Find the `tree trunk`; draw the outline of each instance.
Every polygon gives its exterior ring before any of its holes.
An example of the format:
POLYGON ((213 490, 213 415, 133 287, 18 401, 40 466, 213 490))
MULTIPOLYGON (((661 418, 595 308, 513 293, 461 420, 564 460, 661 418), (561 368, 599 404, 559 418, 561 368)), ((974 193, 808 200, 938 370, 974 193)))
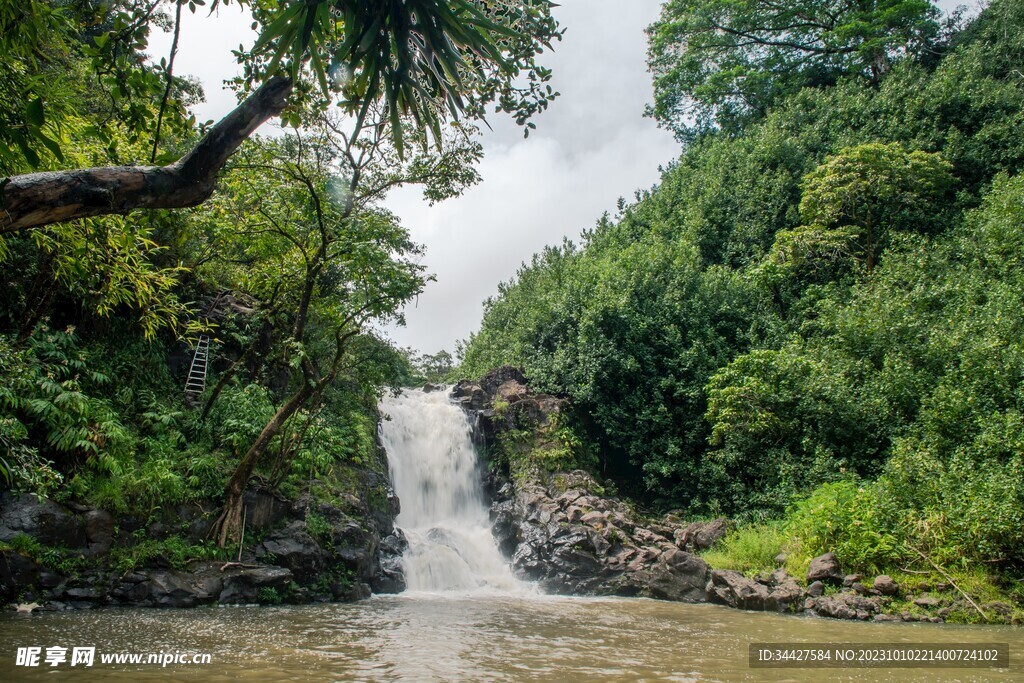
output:
POLYGON ((118 166, 25 174, 0 180, 0 234, 4 233, 92 216, 127 213, 139 208, 183 208, 199 205, 212 194, 218 174, 232 153, 264 122, 282 111, 293 88, 292 80, 277 75, 269 80, 211 129, 187 155, 167 166, 118 166))
POLYGON ((241 532, 244 491, 250 480, 257 464, 272 440, 279 432, 287 420, 304 405, 309 398, 315 393, 315 389, 305 382, 300 389, 280 408, 266 425, 236 468, 226 487, 226 499, 222 512, 212 530, 212 535, 216 536, 219 546, 224 547, 229 541, 241 539, 241 532))

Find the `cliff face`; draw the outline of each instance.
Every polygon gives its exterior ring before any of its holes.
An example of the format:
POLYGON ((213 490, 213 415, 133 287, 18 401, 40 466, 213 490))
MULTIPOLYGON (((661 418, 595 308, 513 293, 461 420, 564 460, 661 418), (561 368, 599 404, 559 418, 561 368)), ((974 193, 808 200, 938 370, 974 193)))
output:
POLYGON ((103 510, 8 492, 0 496, 0 600, 46 610, 83 609, 106 605, 177 607, 212 604, 348 601, 369 597, 370 592, 397 592, 405 588, 398 560, 403 549, 403 540, 392 524, 399 508, 388 478, 386 457, 381 449, 376 462, 360 466, 340 465, 334 480, 290 500, 269 492, 251 489, 246 495, 245 547, 218 550, 206 539, 217 508, 214 502, 199 502, 147 515, 113 515, 103 510))
POLYGON ((489 467, 488 482, 492 497, 491 515, 495 537, 520 578, 538 582, 543 590, 556 594, 641 596, 690 602, 705 601, 709 567, 693 553, 693 533, 685 527, 640 516, 625 502, 605 495, 603 487, 587 471, 572 468, 580 459, 563 430, 565 400, 529 391, 524 376, 513 367, 494 370, 476 382, 463 381, 456 385, 451 395, 473 416, 477 437, 489 467))

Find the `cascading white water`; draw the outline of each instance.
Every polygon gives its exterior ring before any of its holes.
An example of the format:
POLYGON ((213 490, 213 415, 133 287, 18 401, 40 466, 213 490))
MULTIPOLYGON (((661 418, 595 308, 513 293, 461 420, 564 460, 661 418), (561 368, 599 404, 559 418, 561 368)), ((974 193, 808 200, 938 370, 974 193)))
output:
POLYGON ((396 523, 405 533, 409 543, 403 562, 408 590, 434 592, 486 590, 519 591, 522 585, 512 576, 493 539, 482 493, 476 455, 471 439, 471 427, 465 413, 449 400, 445 391, 425 392, 417 390, 407 390, 397 397, 386 397, 381 404, 382 413, 390 417, 381 424, 381 439, 388 455, 393 483, 402 505, 396 523))

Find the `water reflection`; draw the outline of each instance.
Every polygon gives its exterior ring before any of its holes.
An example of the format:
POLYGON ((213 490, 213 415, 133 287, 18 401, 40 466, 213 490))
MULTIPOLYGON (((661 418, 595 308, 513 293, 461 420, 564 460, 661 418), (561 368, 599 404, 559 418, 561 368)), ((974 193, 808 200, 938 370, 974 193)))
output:
POLYGON ((29 616, 6 613, 0 619, 0 680, 68 679, 77 681, 173 679, 210 682, 234 680, 255 681, 675 681, 1024 681, 1019 659, 1024 655, 1024 630, 1007 627, 962 627, 921 624, 867 624, 741 612, 707 605, 685 605, 644 600, 493 596, 441 596, 424 594, 376 598, 359 604, 269 608, 210 608, 177 611, 113 610, 29 616), (748 642, 1010 642, 1011 670, 809 670, 751 670, 747 665, 748 642), (97 664, 87 669, 65 665, 32 669, 14 666, 17 646, 97 646, 97 664), (204 666, 121 666, 99 663, 99 653, 210 652, 214 663, 204 666))

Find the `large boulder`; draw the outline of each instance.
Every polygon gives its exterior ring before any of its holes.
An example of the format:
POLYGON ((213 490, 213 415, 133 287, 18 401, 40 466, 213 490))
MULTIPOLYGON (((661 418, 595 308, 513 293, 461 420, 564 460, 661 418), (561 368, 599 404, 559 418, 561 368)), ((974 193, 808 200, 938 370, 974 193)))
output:
POLYGON ((674 534, 674 539, 677 545, 684 550, 699 551, 708 549, 725 536, 731 527, 730 522, 724 518, 719 518, 709 522, 695 522, 682 529, 677 529, 674 534))
POLYGON ((405 590, 406 583, 402 561, 402 557, 408 547, 408 542, 404 534, 400 529, 396 529, 393 533, 382 539, 379 550, 380 571, 371 580, 370 585, 374 593, 399 593, 405 590))
MULTIPOLYGON (((648 571, 649 578, 638 594, 645 597, 684 602, 703 602, 705 598, 705 587, 710 569, 702 559, 695 555, 676 549, 670 549, 661 553, 648 571)), ((638 572, 641 577, 643 572, 638 572)))
POLYGON ((748 578, 739 572, 728 570, 712 570, 706 589, 707 595, 709 601, 741 609, 764 611, 792 611, 797 609, 804 594, 795 581, 785 571, 780 569, 773 573, 769 579, 760 581, 748 578))
POLYGON ((254 551, 254 556, 264 562, 286 568, 293 574, 297 581, 304 584, 312 582, 325 571, 328 565, 329 555, 307 531, 306 522, 296 519, 281 529, 271 532, 254 551))
MULTIPOLYGON (((155 571, 148 574, 148 582, 137 585, 148 588, 148 598, 155 607, 188 607, 215 602, 220 595, 223 584, 222 580, 214 574, 195 574, 173 571, 155 571)), ((135 589, 135 595, 142 595, 142 588, 135 589)), ((132 594, 129 588, 128 595, 132 594)))
POLYGON ((850 591, 816 598, 808 598, 804 605, 805 609, 814 614, 831 618, 853 620, 867 620, 880 611, 880 604, 877 598, 867 598, 850 591))
POLYGON ((899 592, 899 586, 889 575, 878 575, 873 582, 873 588, 882 595, 889 596, 896 596, 899 592))
POLYGON ((115 527, 115 521, 111 514, 102 510, 90 510, 84 514, 84 525, 88 546, 88 554, 94 557, 106 555, 110 550, 113 542, 115 527))
POLYGON ((557 594, 639 596, 690 602, 703 601, 709 568, 700 558, 677 547, 671 539, 658 531, 656 524, 642 521, 621 501, 599 495, 601 488, 588 473, 578 470, 552 476, 549 481, 524 481, 513 487, 503 484, 491 510, 492 530, 501 549, 510 557, 514 571, 520 578, 537 582, 544 591, 557 594))
POLYGON ((834 553, 829 552, 816 557, 811 562, 806 576, 808 584, 819 580, 825 585, 842 586, 844 581, 845 577, 837 558, 834 553))
POLYGON ((283 567, 265 566, 251 568, 247 567, 229 569, 224 573, 223 582, 223 588, 219 598, 220 604, 248 604, 264 601, 266 595, 265 591, 272 591, 279 596, 283 596, 287 591, 294 577, 291 571, 283 567))
POLYGON ((74 549, 83 549, 87 547, 87 537, 85 523, 81 516, 54 501, 25 494, 18 495, 6 491, 0 498, 0 541, 8 541, 21 534, 28 535, 44 545, 74 549))

